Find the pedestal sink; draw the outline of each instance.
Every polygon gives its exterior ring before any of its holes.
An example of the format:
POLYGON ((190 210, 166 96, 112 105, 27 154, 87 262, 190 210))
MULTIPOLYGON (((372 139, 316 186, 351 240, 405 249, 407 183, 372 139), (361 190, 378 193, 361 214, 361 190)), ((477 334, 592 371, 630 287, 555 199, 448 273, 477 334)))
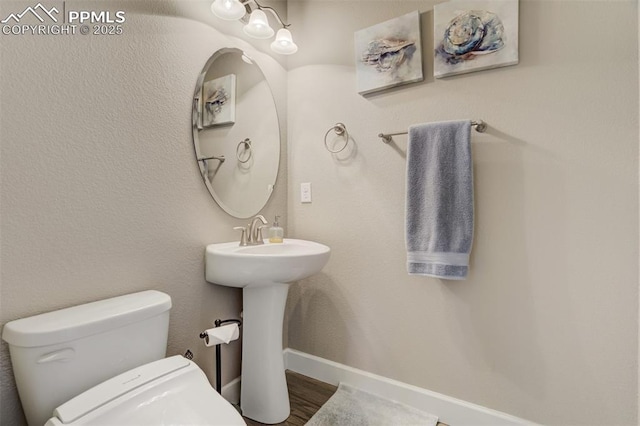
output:
POLYGON ((241 408, 244 416, 265 424, 281 423, 290 415, 290 410, 282 351, 282 330, 285 304, 290 283, 310 276, 320 271, 329 260, 330 248, 322 244, 310 241, 286 238, 283 243, 268 243, 251 246, 239 246, 238 242, 211 244, 206 247, 205 270, 206 281, 219 285, 243 288, 243 335, 241 387, 241 408))

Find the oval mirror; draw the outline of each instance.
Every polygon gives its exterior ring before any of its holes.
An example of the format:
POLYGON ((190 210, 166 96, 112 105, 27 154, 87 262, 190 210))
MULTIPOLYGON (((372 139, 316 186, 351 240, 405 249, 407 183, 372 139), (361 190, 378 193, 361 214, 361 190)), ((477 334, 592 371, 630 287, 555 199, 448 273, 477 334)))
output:
POLYGON ((205 184, 213 198, 224 211, 237 218, 247 218, 255 215, 265 206, 273 191, 278 172, 280 153, 280 129, 274 100, 266 78, 257 64, 239 48, 225 48, 215 52, 207 62, 198 78, 194 94, 192 119, 193 125, 193 141, 199 168, 205 184))

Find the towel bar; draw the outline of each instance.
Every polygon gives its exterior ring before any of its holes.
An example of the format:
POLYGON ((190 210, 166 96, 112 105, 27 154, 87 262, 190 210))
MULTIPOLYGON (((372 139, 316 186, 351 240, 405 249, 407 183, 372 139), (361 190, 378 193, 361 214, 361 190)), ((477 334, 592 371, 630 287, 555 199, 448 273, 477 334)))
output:
POLYGON ((198 161, 204 161, 202 162, 209 160, 217 160, 221 162, 219 163, 223 163, 227 160, 226 159, 224 155, 219 155, 221 156, 212 156, 204 158, 198 158, 198 161))
MULTIPOLYGON (((382 138, 384 143, 390 143, 392 140, 392 136, 408 134, 408 131, 403 131, 405 132, 387 133, 388 134, 383 133, 379 133, 378 137, 382 138)), ((482 120, 475 121, 471 121, 471 126, 475 127, 475 130, 480 133, 485 132, 487 127, 486 123, 482 120)))

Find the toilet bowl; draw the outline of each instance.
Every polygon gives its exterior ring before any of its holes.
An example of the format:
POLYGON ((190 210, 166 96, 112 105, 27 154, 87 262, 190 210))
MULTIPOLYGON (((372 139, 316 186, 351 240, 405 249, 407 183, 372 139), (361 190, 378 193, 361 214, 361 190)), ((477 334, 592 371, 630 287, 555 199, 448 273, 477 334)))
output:
POLYGON ((83 425, 102 426, 125 425, 246 425, 239 413, 211 387, 204 373, 192 362, 181 356, 173 356, 128 371, 104 382, 77 396, 55 409, 52 417, 44 426, 79 426, 83 425))
POLYGON ((12 321, 5 324, 2 337, 8 344, 17 388, 29 426, 100 425, 245 425, 239 413, 213 389, 203 371, 194 363, 181 356, 165 357, 171 299, 166 293, 151 290, 102 300, 12 321))

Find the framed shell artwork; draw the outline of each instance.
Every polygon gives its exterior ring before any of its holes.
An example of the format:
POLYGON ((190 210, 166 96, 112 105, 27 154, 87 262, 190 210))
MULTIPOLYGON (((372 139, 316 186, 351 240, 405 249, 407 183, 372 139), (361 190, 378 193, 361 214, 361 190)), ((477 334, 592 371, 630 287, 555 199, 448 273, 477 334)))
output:
POLYGON ((423 80, 421 48, 420 19, 418 10, 355 32, 355 53, 357 88, 358 94, 366 94, 400 85, 423 80))
POLYGON ((449 2, 434 5, 434 76, 438 78, 488 69, 518 64, 518 21, 519 5, 518 0, 484 0, 458 1, 454 0, 449 2))
POLYGON ((202 127, 209 127, 228 124, 232 124, 235 122, 236 74, 228 74, 228 75, 204 82, 202 88, 202 119, 201 121, 202 127))

